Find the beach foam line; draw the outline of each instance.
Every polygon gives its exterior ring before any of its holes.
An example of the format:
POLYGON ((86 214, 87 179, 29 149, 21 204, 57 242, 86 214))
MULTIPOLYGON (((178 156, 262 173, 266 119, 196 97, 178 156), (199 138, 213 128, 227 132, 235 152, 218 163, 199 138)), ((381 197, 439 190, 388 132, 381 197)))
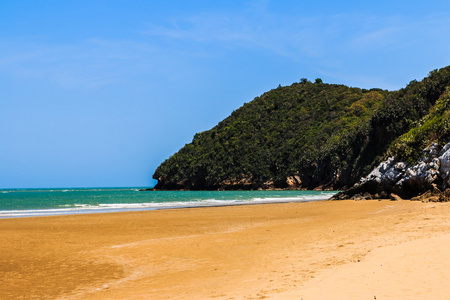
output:
POLYGON ((99 213, 137 211, 166 209, 187 208, 225 206, 261 204, 280 203, 295 202, 301 202, 320 201, 329 199, 332 195, 330 192, 326 194, 313 196, 283 197, 258 198, 246 199, 226 200, 212 199, 184 201, 151 202, 141 203, 103 203, 94 205, 90 204, 78 204, 62 205, 58 208, 42 209, 12 210, 4 210, 0 211, 0 218, 28 217, 41 216, 99 213))

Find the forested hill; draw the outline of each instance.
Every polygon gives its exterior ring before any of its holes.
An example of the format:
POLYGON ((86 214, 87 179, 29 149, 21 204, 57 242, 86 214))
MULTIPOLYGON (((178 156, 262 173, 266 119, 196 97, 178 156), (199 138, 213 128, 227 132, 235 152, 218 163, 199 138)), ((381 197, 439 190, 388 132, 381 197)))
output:
POLYGON ((418 121, 428 114, 431 108, 450 83, 450 66, 442 69, 433 71, 422 82, 413 81, 406 87, 398 91, 391 92, 379 89, 368 90, 332 84, 324 84, 319 78, 313 83, 304 79, 289 86, 276 88, 245 104, 209 131, 197 133, 190 144, 185 145, 182 149, 160 165, 153 176, 158 182, 154 189, 265 189, 280 188, 303 189, 343 189, 352 185, 369 172, 386 157, 389 148, 394 140, 417 125, 418 121))

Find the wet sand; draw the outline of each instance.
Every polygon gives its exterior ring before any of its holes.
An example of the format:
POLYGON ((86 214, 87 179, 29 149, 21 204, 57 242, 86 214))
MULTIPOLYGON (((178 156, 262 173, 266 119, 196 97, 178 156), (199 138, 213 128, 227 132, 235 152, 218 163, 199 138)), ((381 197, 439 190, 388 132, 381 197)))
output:
POLYGON ((156 211, 7 219, 0 219, 0 299, 8 299, 265 299, 423 299, 447 299, 450 280, 450 203, 427 203, 404 201, 324 201, 314 202, 165 210, 156 211))

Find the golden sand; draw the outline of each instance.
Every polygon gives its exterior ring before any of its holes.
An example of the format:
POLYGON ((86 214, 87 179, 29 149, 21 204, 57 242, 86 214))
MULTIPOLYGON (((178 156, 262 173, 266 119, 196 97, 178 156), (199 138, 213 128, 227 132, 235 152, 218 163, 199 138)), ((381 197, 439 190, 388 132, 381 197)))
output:
POLYGON ((427 203, 404 201, 325 201, 321 202, 274 204, 152 211, 142 212, 8 219, 0 219, 0 299, 6 299, 59 299, 305 299, 432 299, 449 299, 450 269, 450 203, 427 203))

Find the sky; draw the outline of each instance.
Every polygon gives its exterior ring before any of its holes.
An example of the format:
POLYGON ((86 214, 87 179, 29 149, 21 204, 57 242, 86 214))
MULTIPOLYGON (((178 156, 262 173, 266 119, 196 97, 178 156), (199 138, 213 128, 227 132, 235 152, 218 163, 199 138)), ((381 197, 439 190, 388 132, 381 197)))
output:
POLYGON ((156 184, 151 177, 158 165, 192 140, 195 133, 209 130, 235 110, 268 90, 298 82, 303 78, 364 88, 400 89, 413 80, 420 80, 433 70, 450 65, 450 0, 413 1, 330 1, 259 0, 251 1, 217 0, 213 1, 93 0, 1 0, 0 9, 0 188, 105 187, 147 187, 156 184))

